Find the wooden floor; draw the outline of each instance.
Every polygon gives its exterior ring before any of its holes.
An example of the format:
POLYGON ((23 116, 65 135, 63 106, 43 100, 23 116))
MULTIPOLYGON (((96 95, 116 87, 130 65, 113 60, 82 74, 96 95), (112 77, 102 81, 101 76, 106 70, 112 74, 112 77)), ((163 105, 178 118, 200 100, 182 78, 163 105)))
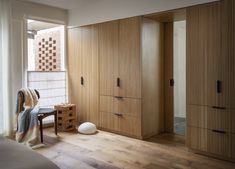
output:
POLYGON ((44 130, 44 137, 45 147, 35 150, 36 151, 50 159, 62 169, 133 169, 137 169, 141 168, 146 169, 235 169, 235 164, 199 155, 189 152, 187 148, 184 145, 184 141, 180 136, 174 137, 171 135, 163 135, 152 138, 147 141, 143 141, 122 136, 102 131, 100 131, 95 135, 83 135, 75 133, 59 133, 59 136, 55 137, 52 127, 48 129, 44 130))

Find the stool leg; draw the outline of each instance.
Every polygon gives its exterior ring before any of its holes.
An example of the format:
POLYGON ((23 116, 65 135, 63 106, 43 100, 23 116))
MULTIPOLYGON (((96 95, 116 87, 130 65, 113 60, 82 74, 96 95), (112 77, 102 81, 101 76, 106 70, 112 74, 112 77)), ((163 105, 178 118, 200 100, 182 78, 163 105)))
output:
POLYGON ((43 129, 42 118, 39 118, 40 126, 40 131, 41 139, 41 143, 43 143, 43 129))
POLYGON ((54 115, 54 121, 55 133, 57 136, 57 110, 54 115))

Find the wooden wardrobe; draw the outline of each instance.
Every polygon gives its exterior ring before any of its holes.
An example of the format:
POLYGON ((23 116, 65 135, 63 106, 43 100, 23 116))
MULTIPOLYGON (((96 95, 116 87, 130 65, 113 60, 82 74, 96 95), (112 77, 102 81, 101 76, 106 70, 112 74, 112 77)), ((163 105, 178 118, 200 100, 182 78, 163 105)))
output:
POLYGON ((146 138, 164 131, 163 96, 163 67, 162 34, 162 25, 154 20, 141 17, 130 18, 107 22, 94 25, 85 26, 77 28, 69 29, 69 35, 68 39, 69 49, 68 63, 69 71, 69 76, 70 102, 75 103, 78 108, 78 122, 90 121, 94 123, 101 129, 133 137, 138 138, 146 138))
POLYGON ((235 74, 234 67, 235 63, 234 54, 235 47, 234 43, 235 21, 235 2, 232 0, 225 0, 216 2, 187 8, 187 127, 187 145, 193 150, 202 153, 220 158, 231 160, 235 160, 235 101, 235 74))

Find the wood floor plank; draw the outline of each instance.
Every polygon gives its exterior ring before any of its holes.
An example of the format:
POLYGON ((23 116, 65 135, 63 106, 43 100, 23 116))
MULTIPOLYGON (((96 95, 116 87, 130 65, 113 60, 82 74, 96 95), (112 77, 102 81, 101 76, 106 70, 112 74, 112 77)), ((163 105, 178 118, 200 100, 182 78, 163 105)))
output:
POLYGON ((185 147, 183 138, 179 136, 165 135, 156 136, 146 141, 135 139, 107 132, 100 131, 95 135, 82 135, 75 132, 68 133, 62 132, 55 136, 52 128, 44 130, 45 147, 35 150, 50 159, 62 169, 136 169, 235 169, 235 164, 192 153, 188 151, 187 147, 185 147))

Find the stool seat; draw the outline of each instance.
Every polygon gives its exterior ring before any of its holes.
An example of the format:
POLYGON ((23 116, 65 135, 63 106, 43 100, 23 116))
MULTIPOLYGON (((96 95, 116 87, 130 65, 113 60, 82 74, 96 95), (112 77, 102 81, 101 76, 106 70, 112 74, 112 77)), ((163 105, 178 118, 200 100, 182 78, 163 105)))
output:
POLYGON ((53 113, 56 111, 54 108, 39 108, 39 113, 38 111, 39 116, 41 114, 47 114, 50 113, 48 114, 53 113))

